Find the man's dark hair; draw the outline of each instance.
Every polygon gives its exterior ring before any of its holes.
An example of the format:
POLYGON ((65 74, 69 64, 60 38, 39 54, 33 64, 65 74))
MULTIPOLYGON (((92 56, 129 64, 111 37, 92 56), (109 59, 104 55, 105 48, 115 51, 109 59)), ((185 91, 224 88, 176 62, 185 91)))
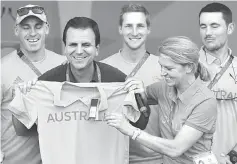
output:
POLYGON ((200 15, 205 12, 221 12, 226 23, 228 26, 231 22, 232 24, 232 13, 230 9, 225 5, 220 3, 215 2, 213 3, 207 4, 206 6, 202 8, 199 14, 199 19, 200 17, 200 15))
POLYGON ((67 32, 69 28, 81 29, 85 29, 89 28, 92 29, 95 35, 95 44, 96 46, 100 44, 100 34, 99 30, 98 25, 95 21, 89 18, 85 17, 75 17, 71 19, 67 22, 67 23, 64 29, 63 34, 63 41, 66 46, 66 42, 67 32))

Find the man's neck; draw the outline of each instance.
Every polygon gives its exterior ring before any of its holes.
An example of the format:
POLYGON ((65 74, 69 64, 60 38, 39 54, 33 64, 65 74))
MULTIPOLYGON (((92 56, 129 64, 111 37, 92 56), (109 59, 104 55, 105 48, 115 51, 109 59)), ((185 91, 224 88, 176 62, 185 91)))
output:
POLYGON ((222 64, 225 60, 226 62, 227 57, 228 59, 229 53, 229 49, 227 45, 224 46, 220 49, 213 51, 209 51, 206 49, 205 49, 207 53, 215 57, 220 60, 220 64, 222 64))
POLYGON ((71 71, 77 83, 78 82, 90 82, 92 79, 94 74, 95 68, 94 69, 94 64, 92 63, 91 65, 86 67, 82 69, 77 69, 71 65, 70 66, 71 71))
POLYGON ((121 54, 125 60, 132 63, 136 63, 139 62, 141 58, 145 55, 146 51, 145 46, 142 47, 136 50, 133 50, 129 48, 126 46, 125 45, 121 51, 121 54))
POLYGON ((45 48, 44 47, 39 50, 35 52, 31 52, 24 49, 25 48, 20 48, 24 55, 28 57, 29 60, 33 62, 37 62, 42 60, 44 59, 46 54, 45 52, 45 48))

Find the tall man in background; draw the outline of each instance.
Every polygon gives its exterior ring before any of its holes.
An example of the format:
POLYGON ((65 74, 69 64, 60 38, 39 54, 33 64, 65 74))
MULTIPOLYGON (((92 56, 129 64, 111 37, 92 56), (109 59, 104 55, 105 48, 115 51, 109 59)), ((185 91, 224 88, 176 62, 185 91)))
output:
POLYGON ((45 39, 49 32, 49 24, 43 7, 35 5, 27 5, 22 7, 17 10, 17 15, 14 29, 16 37, 19 39, 20 45, 20 49, 14 51, 7 55, 2 58, 1 62, 2 66, 1 73, 1 139, 1 150, 4 155, 3 163, 6 164, 41 164, 41 159, 37 134, 32 131, 29 131, 30 135, 24 136, 18 136, 13 126, 12 119, 12 114, 8 109, 8 105, 14 97, 14 86, 19 83, 31 80, 39 76, 50 69, 57 66, 64 62, 66 58, 55 53, 45 48, 45 39))
POLYGON ((212 149, 218 160, 222 164, 231 164, 228 158, 227 154, 232 150, 237 151, 237 103, 236 99, 237 93, 237 58, 231 55, 234 55, 228 45, 228 37, 233 33, 234 29, 234 24, 232 21, 232 13, 230 9, 223 4, 219 3, 211 3, 202 8, 199 14, 200 35, 202 40, 203 46, 200 51, 200 61, 207 67, 212 79, 213 85, 209 85, 211 90, 213 90, 215 94, 218 101, 217 108, 218 112, 216 126, 216 132, 214 133, 212 149))
MULTIPOLYGON (((161 78, 160 74, 161 70, 160 66, 158 62, 158 57, 149 53, 146 49, 145 43, 150 32, 150 28, 151 24, 150 15, 146 8, 139 4, 129 4, 122 7, 119 20, 119 32, 123 39, 123 47, 118 52, 101 61, 103 62, 117 68, 126 74, 126 75, 133 76, 142 80, 146 86, 155 82, 159 81, 161 78)), ((162 163, 162 156, 134 141, 130 139, 130 163, 149 164, 157 164, 162 163)), ((153 135, 159 136, 160 134, 159 128, 157 123, 158 121, 158 110, 155 106, 151 106, 151 112, 148 124, 145 131, 153 135)))

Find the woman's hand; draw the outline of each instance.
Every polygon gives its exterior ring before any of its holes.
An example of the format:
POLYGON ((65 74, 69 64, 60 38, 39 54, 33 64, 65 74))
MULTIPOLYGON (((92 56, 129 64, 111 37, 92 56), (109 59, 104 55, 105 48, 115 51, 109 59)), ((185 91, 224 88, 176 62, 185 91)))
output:
POLYGON ((145 88, 143 82, 140 80, 133 78, 128 78, 125 82, 125 87, 124 89, 130 92, 130 91, 134 91, 136 93, 143 93, 145 92, 145 88))
MULTIPOLYGON (((220 164, 232 164, 231 160, 230 162, 230 157, 229 156, 224 154, 225 153, 221 153, 220 157, 221 156, 219 163, 220 161, 220 164)), ((234 164, 234 163, 233 162, 233 164, 234 164)))
POLYGON ((106 114, 105 116, 105 120, 109 126, 114 127, 118 130, 125 135, 127 135, 131 137, 133 134, 134 129, 135 129, 137 128, 133 127, 125 117, 123 114, 117 113, 109 113, 111 114, 106 114))
POLYGON ((142 81, 134 78, 130 78, 125 81, 125 86, 124 90, 131 92, 132 90, 135 93, 139 93, 142 97, 142 98, 146 105, 147 101, 147 96, 144 85, 142 81))

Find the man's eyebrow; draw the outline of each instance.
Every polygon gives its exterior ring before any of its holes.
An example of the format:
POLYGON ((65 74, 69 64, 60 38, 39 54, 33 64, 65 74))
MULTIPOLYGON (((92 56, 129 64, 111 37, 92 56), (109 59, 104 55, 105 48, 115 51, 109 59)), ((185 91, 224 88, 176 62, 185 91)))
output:
POLYGON ((221 25, 219 23, 213 22, 215 23, 211 23, 211 25, 221 25))
POLYGON ((27 27, 25 26, 29 27, 31 25, 27 24, 19 24, 20 27, 27 27))
POLYGON ((35 25, 37 26, 38 25, 43 25, 43 23, 36 23, 35 25))
POLYGON ((126 25, 132 25, 132 23, 123 23, 126 25))
POLYGON ((77 45, 77 43, 75 42, 69 42, 69 45, 77 45))

